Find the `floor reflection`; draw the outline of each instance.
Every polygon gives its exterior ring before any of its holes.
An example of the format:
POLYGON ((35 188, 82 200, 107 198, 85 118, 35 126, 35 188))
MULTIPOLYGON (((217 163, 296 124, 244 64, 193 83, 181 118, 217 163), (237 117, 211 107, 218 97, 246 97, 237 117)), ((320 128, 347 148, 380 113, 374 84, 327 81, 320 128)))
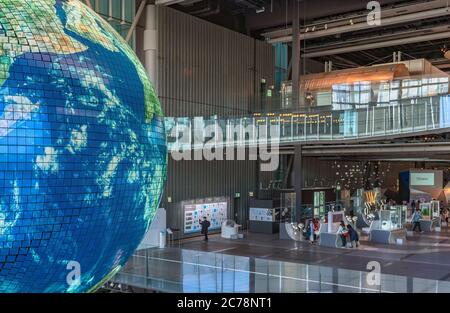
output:
POLYGON ((450 292, 450 282, 405 277, 401 276, 381 274, 377 280, 373 273, 316 265, 303 264, 265 259, 261 258, 230 255, 214 252, 207 252, 175 248, 158 249, 156 248, 137 251, 124 268, 114 279, 116 282, 141 288, 164 292, 191 293, 270 293, 304 293, 311 292, 315 293, 348 292, 357 293, 364 292, 450 292))

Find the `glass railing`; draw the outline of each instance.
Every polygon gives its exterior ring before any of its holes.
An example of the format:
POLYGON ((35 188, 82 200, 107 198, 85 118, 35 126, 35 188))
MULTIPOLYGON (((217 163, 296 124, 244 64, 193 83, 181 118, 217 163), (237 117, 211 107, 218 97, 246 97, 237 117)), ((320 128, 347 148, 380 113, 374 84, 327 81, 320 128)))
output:
POLYGON ((417 98, 393 104, 372 106, 345 110, 333 110, 312 112, 302 112, 255 114, 243 117, 220 118, 216 116, 211 118, 201 117, 190 118, 186 117, 176 118, 167 117, 165 121, 169 151, 179 151, 195 149, 204 149, 205 147, 254 146, 262 144, 280 144, 298 142, 309 142, 332 141, 372 138, 394 135, 398 136, 423 132, 442 130, 450 127, 450 95, 417 98))
POLYGON ((185 292, 222 293, 240 292, 245 293, 282 293, 286 292, 305 293, 341 293, 345 292, 356 293, 450 293, 450 281, 433 280, 417 277, 410 277, 380 273, 379 276, 374 276, 374 272, 359 271, 333 267, 288 262, 241 256, 237 256, 218 253, 170 248, 163 251, 159 249, 149 249, 136 252, 123 269, 113 278, 114 282, 134 287, 156 291, 181 293, 185 292))

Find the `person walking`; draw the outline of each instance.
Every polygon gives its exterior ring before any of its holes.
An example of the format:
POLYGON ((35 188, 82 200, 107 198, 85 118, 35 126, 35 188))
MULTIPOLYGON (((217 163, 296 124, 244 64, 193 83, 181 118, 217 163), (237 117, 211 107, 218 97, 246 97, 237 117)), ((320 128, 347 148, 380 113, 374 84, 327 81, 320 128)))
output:
POLYGON ((412 231, 414 232, 417 227, 419 231, 419 232, 423 232, 421 228, 420 221, 422 218, 422 214, 419 208, 417 208, 412 217, 412 221, 413 225, 412 231))
POLYGON ((204 220, 199 222, 199 223, 201 226, 201 234, 205 235, 204 236, 204 240, 207 241, 208 241, 208 230, 210 226, 210 222, 207 220, 206 216, 202 219, 204 220))

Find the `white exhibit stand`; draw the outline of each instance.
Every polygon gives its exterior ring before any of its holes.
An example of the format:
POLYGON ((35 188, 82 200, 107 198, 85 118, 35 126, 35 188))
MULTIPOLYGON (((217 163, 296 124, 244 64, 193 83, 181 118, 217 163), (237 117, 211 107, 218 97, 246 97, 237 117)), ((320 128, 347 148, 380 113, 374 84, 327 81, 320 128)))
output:
POLYGON ((345 221, 345 215, 343 211, 339 211, 335 212, 330 211, 328 214, 327 223, 320 226, 319 231, 319 245, 321 246, 337 248, 341 246, 342 242, 338 233, 337 232, 341 221, 345 221))
POLYGON ((227 239, 238 239, 239 237, 239 228, 242 226, 237 224, 233 221, 231 220, 227 220, 222 223, 221 232, 221 237, 227 239))
POLYGON ((144 238, 141 242, 137 250, 145 249, 151 247, 157 247, 164 248, 166 245, 166 227, 167 229, 166 220, 166 210, 163 208, 159 208, 155 214, 154 219, 149 228, 144 238))

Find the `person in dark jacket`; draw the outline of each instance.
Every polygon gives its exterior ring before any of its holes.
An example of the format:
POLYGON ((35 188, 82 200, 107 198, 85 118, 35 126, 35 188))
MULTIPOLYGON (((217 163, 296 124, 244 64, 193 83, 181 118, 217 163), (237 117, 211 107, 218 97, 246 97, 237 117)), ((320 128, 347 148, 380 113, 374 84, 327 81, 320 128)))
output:
POLYGON ((201 235, 202 233, 205 237, 205 241, 208 241, 208 229, 210 226, 210 222, 206 219, 208 218, 204 217, 202 222, 201 220, 199 223, 201 226, 201 235))
POLYGON ((349 239, 351 246, 352 249, 353 247, 353 243, 354 241, 357 248, 359 245, 359 236, 357 231, 349 224, 347 226, 349 235, 349 239))

